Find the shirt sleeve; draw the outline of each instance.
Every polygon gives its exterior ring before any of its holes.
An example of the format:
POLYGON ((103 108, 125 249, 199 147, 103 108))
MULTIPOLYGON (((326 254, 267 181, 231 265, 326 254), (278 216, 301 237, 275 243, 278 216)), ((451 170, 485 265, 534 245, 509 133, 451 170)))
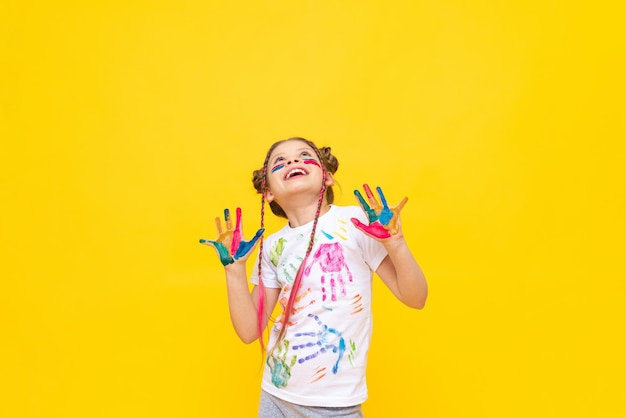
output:
MULTIPOLYGON (((279 288, 281 287, 276 278, 276 272, 275 268, 270 261, 270 239, 265 241, 263 247, 263 260, 261 264, 261 272, 263 283, 266 288, 279 288)), ((259 285, 259 274, 258 255, 257 255, 250 278, 250 283, 254 285, 259 285)))

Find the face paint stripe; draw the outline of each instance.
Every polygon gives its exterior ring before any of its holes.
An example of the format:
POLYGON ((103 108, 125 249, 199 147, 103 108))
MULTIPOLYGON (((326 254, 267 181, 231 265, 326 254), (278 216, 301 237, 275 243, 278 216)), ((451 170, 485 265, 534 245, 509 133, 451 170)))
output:
POLYGON ((311 164, 315 165, 319 167, 321 167, 320 163, 316 160, 312 159, 305 159, 302 161, 306 164, 311 164))
POLYGON ((274 172, 281 169, 285 167, 285 164, 279 164, 275 166, 271 169, 271 173, 275 173, 274 172))

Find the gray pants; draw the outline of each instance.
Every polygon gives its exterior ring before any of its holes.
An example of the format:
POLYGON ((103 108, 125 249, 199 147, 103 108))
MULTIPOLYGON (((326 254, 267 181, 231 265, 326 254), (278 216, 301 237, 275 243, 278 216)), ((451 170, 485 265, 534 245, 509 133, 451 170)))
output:
POLYGON ((360 405, 345 407, 325 407, 303 406, 287 402, 272 395, 262 390, 261 393, 258 418, 363 418, 362 410, 360 405))

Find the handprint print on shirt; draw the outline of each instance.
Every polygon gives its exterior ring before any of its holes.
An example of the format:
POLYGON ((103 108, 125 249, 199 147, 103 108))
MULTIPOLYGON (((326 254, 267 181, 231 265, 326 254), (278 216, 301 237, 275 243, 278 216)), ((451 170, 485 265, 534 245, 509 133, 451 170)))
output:
POLYGON ((286 243, 287 242, 285 238, 281 237, 277 241, 272 247, 270 250, 270 261, 274 267, 277 267, 281 256, 284 250, 284 247, 286 243))
POLYGON ((362 208, 368 216, 369 225, 366 225, 356 218, 351 218, 351 220, 356 227, 367 234, 375 238, 380 239, 388 238, 398 233, 399 229, 399 218, 400 212, 408 199, 406 196, 397 206, 390 208, 380 187, 376 188, 382 204, 377 201, 368 185, 364 184, 364 188, 368 201, 367 203, 358 190, 354 192, 362 208))
POLYGON ((208 245, 214 248, 217 252, 221 262, 225 266, 231 264, 235 261, 248 255, 264 232, 264 228, 259 229, 255 235, 251 240, 247 241, 243 240, 242 227, 242 213, 240 208, 236 208, 236 226, 233 230, 229 209, 224 209, 224 215, 226 227, 225 232, 222 228, 222 224, 218 216, 215 220, 218 236, 215 240, 210 240, 200 239, 200 244, 208 245))
POLYGON ((323 274, 320 276, 322 295, 322 302, 326 301, 327 297, 327 286, 329 286, 331 301, 337 301, 337 291, 340 297, 346 296, 346 277, 342 273, 346 274, 349 281, 352 282, 353 277, 344 258, 343 247, 338 243, 326 243, 321 245, 314 254, 312 263, 305 269, 305 275, 309 276, 312 268, 318 263, 323 274))
POLYGON ((282 344, 278 344, 276 349, 268 355, 266 362, 270 370, 272 383, 278 388, 282 387, 286 387, 291 375, 291 369, 296 363, 297 356, 293 355, 288 361, 289 341, 283 339, 282 344))
MULTIPOLYGON (((292 326, 297 323, 294 319, 294 315, 301 311, 307 307, 316 303, 311 287, 305 289, 301 289, 297 296, 296 296, 294 305, 291 311, 290 320, 287 326, 292 326)), ((281 295, 278 300, 284 312, 288 303, 289 295, 292 288, 292 284, 287 284, 282 290, 281 295)), ((283 327, 285 324, 285 320, 286 316, 284 314, 279 317, 279 322, 283 327)))
MULTIPOLYGON (((299 364, 312 360, 321 355, 328 353, 333 353, 337 355, 337 359, 332 369, 334 375, 339 371, 339 364, 346 350, 346 344, 341 332, 334 328, 329 327, 321 321, 317 315, 312 314, 308 314, 308 317, 313 319, 318 327, 318 331, 308 332, 303 332, 294 334, 294 339, 305 338, 310 338, 312 339, 304 343, 294 344, 292 348, 295 351, 306 350, 307 354, 301 355, 298 359, 299 364)), ((357 349, 353 344, 350 349, 357 349)))

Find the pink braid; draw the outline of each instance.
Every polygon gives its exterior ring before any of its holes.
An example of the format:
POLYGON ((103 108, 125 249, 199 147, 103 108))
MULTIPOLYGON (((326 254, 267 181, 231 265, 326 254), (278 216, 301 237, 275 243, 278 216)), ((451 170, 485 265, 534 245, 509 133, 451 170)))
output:
MULTIPOLYGON (((263 235, 260 239, 259 250, 258 263, 257 267, 258 273, 257 302, 257 324, 259 340, 262 354, 265 352, 265 346, 263 336, 264 327, 263 326, 265 303, 265 288, 261 273, 262 268, 263 246, 263 235)), ((265 204, 266 181, 267 165, 269 158, 269 152, 263 167, 261 192, 261 228, 264 228, 265 204)))
POLYGON ((322 185, 313 224, 309 243, 304 258, 300 265, 293 283, 289 299, 284 309, 281 321, 282 325, 279 335, 276 341, 276 346, 284 338, 286 331, 296 298, 302 283, 305 268, 308 257, 312 251, 314 244, 315 236, 324 196, 326 189, 326 181, 327 175, 324 161, 317 147, 313 147, 320 161, 322 170, 322 185))

